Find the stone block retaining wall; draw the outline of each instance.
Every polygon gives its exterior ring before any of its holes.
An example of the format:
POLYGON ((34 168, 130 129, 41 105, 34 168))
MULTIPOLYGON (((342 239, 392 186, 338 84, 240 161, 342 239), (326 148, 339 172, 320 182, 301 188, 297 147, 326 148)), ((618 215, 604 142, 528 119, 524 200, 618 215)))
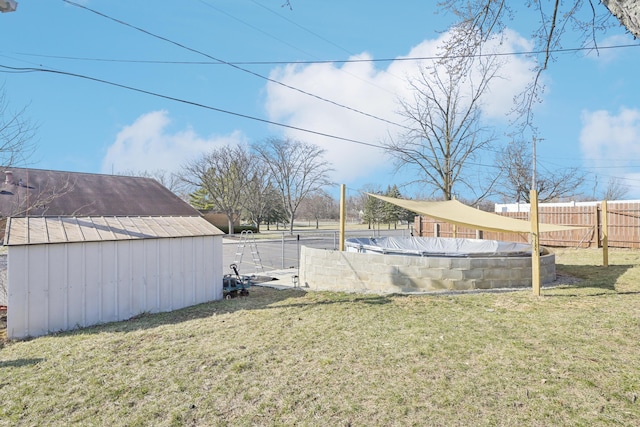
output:
MULTIPOLYGON (((316 290, 385 293, 404 292, 402 293, 453 290, 494 289, 500 288, 531 287, 531 257, 463 258, 427 257, 373 254, 316 249, 301 246, 299 278, 300 285, 316 290)), ((555 254, 547 253, 541 257, 541 280, 543 284, 552 282, 556 279, 555 254)))

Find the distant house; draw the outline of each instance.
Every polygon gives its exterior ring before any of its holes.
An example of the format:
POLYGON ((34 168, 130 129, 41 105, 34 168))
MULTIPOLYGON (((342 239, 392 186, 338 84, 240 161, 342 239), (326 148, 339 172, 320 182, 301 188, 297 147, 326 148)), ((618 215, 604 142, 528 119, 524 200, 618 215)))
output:
MULTIPOLYGON (((228 218, 226 214, 218 212, 212 211, 200 211, 206 220, 213 224, 215 226, 224 229, 228 229, 228 218)), ((234 220, 234 226, 240 226, 240 221, 239 217, 234 220)))
POLYGON ((10 338, 19 338, 131 318, 139 313, 167 311, 222 298, 222 232, 203 218, 200 213, 155 180, 148 178, 17 168, 4 170, 4 180, 0 187, 0 213, 5 219, 4 245, 8 248, 6 297, 8 308, 7 333, 10 338))

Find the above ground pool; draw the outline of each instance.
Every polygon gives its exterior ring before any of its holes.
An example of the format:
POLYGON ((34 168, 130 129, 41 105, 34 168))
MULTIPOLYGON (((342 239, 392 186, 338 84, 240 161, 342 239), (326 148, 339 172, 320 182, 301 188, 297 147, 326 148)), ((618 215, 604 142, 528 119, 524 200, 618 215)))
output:
POLYGON ((526 243, 508 242, 492 240, 422 237, 382 237, 378 238, 352 238, 344 240, 347 252, 373 253, 406 255, 440 257, 521 257, 531 256, 531 245, 526 243))
MULTIPOLYGON (((383 237, 379 238, 352 238, 345 241, 345 251, 326 250, 302 247, 300 258, 300 283, 314 290, 391 293, 399 292, 404 293, 461 290, 519 288, 532 286, 532 266, 531 245, 524 243, 471 239, 415 237, 383 237)), ((554 254, 545 248, 541 248, 540 265, 540 281, 544 284, 554 282, 556 275, 554 254)))

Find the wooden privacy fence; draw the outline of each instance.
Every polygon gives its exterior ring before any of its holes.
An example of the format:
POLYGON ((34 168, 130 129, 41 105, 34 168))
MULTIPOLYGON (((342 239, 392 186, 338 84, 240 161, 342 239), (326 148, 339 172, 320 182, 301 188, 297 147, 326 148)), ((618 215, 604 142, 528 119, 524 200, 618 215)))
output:
MULTIPOLYGON (((541 223, 576 226, 584 228, 572 231, 541 233, 540 238, 540 245, 560 247, 602 247, 602 233, 603 215, 601 201, 590 205, 566 206, 539 206, 539 219, 541 223)), ((640 248, 640 202, 607 202, 608 222, 608 246, 623 248, 640 248)), ((421 236, 440 237, 479 238, 481 239, 524 242, 529 242, 529 233, 512 233, 483 231, 457 226, 431 218, 418 216, 415 220, 414 226, 415 234, 421 236)), ((529 221, 529 212, 504 212, 496 214, 518 219, 529 221)))

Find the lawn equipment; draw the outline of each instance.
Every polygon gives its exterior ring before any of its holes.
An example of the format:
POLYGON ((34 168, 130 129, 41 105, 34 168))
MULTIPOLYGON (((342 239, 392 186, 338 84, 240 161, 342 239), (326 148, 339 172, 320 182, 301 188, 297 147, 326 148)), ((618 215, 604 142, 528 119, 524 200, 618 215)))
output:
POLYGON ((223 297, 226 299, 236 298, 238 295, 243 296, 249 296, 249 291, 248 289, 251 285, 251 279, 247 276, 241 276, 238 271, 237 265, 235 263, 230 265, 230 267, 234 272, 223 276, 223 297))

